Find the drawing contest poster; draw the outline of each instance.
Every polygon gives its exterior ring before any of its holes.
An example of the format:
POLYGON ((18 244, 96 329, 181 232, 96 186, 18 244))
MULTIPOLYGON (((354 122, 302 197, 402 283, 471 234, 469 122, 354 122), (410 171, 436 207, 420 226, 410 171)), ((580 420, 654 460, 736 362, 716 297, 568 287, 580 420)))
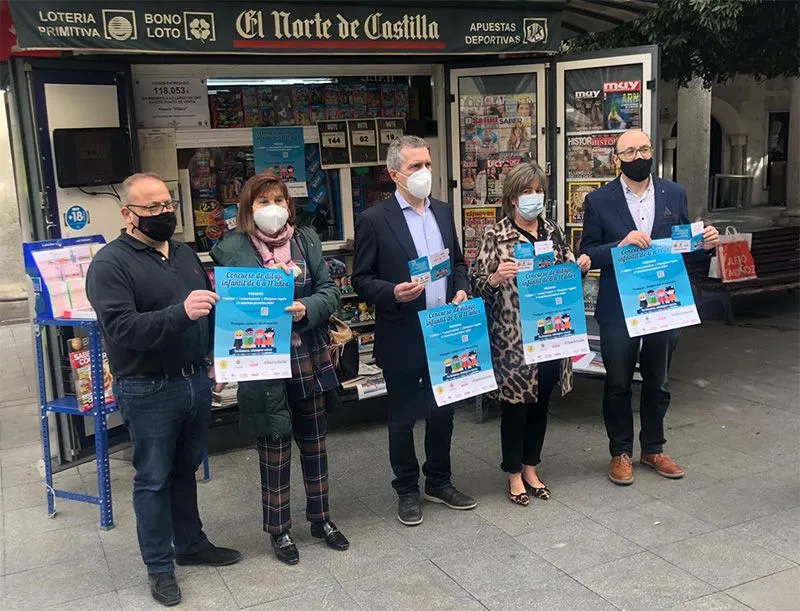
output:
POLYGON ((520 273, 516 276, 519 294, 523 349, 526 364, 531 364, 586 354, 589 350, 582 282, 580 269, 574 262, 520 273))
POLYGON ((304 138, 303 127, 274 127, 270 128, 253 128, 253 151, 255 170, 256 174, 271 168, 286 185, 291 197, 308 197, 307 189, 304 138))
POLYGON ((648 249, 640 249, 635 246, 618 247, 611 250, 612 258, 622 306, 629 334, 633 337, 699 324, 700 322, 687 272, 681 254, 672 252, 672 241, 668 238, 653 241, 648 249))
POLYGON ((290 343, 292 322, 291 317, 285 310, 293 301, 294 276, 281 270, 258 268, 229 268, 221 267, 215 269, 215 290, 220 297, 215 313, 214 362, 217 382, 227 382, 291 378, 290 343))
POLYGON ((437 406, 442 406, 497 389, 492 363, 487 322, 483 300, 475 297, 456 306, 448 305, 418 312, 422 328, 433 392, 437 406))

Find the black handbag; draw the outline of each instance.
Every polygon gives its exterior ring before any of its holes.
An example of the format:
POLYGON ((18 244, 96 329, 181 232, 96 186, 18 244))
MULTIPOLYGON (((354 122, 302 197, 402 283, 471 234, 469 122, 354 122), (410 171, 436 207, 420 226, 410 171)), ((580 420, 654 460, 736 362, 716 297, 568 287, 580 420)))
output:
POLYGON ((328 337, 328 347, 332 363, 340 384, 358 376, 359 365, 358 342, 356 342, 351 328, 335 316, 331 316, 328 321, 327 329, 328 337))

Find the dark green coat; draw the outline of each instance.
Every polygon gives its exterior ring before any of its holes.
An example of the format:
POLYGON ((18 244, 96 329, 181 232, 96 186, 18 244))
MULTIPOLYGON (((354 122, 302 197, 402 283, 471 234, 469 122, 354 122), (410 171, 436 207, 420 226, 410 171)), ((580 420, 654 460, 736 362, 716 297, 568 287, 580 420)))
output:
MULTIPOLYGON (((291 418, 285 384, 278 380, 238 382, 239 429, 241 433, 247 436, 275 438, 282 438, 292 435, 291 418)), ((295 323, 294 330, 299 332, 324 325, 328 319, 331 311, 338 309, 339 292, 328 272, 319 238, 312 228, 303 227, 296 229, 294 238, 299 246, 315 284, 314 295, 298 298, 306 307, 306 316, 301 323, 295 323)), ((248 236, 238 232, 229 232, 212 248, 211 257, 218 266, 233 267, 261 267, 261 262, 248 236)))

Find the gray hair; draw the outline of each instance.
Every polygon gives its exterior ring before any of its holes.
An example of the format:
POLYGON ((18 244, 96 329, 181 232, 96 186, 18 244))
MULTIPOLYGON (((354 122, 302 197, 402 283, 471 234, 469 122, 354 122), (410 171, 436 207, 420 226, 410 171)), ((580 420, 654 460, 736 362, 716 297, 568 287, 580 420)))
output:
POLYGON ((405 135, 392 141, 388 148, 386 160, 386 165, 389 170, 400 170, 403 162, 402 149, 430 148, 425 140, 419 137, 411 135, 405 135))
POLYGON ((119 191, 120 202, 121 206, 126 206, 130 204, 130 194, 131 190, 135 184, 143 180, 149 179, 153 179, 164 182, 162 178, 158 174, 151 172, 143 172, 141 173, 135 173, 124 180, 121 184, 119 191))
POLYGON ((523 192, 533 180, 541 187, 546 197, 547 185, 547 179, 545 174, 541 167, 534 161, 523 161, 511 169, 506 176, 503 182, 502 205, 502 211, 506 217, 513 219, 515 214, 515 205, 513 200, 523 193, 523 192))

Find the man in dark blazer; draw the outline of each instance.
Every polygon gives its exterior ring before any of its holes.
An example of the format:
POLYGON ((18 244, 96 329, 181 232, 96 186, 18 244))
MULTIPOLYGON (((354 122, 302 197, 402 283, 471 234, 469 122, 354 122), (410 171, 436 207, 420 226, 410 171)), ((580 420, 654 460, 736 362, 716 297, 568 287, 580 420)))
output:
POLYGON ((398 519, 409 527, 423 522, 419 496, 419 467, 414 446, 413 431, 416 420, 423 415, 426 421, 425 444, 426 460, 422 469, 425 476, 425 499, 456 509, 473 509, 477 502, 456 489, 451 482, 450 450, 453 425, 453 406, 437 407, 432 392, 418 311, 451 303, 458 304, 467 298, 467 270, 456 234, 452 209, 448 204, 431 198, 431 159, 428 145, 422 138, 405 136, 392 142, 387 153, 387 169, 397 188, 395 194, 360 214, 356 227, 352 286, 362 298, 375 305, 375 355, 378 366, 382 368, 389 398, 388 418, 390 458, 395 477, 392 484, 399 496, 398 519), (452 273, 447 277, 425 285, 411 282, 408 261, 439 252, 448 249, 452 273))
MULTIPOLYGON (((671 359, 678 340, 679 329, 632 338, 628 335, 611 257, 611 248, 627 245, 648 248, 652 239, 670 238, 672 225, 690 223, 686 191, 679 184, 651 176, 652 146, 647 135, 639 130, 630 130, 618 137, 613 158, 622 176, 586 196, 581 251, 590 257, 594 266, 602 269, 595 317, 600 327, 602 357, 606 372, 603 400, 603 412, 612 458, 609 473, 612 482, 621 485, 632 484, 633 424, 631 384, 638 354, 643 382, 640 411, 641 429, 640 433, 641 463, 651 467, 666 478, 682 478, 685 472, 662 451, 665 443, 663 422, 670 402, 668 376, 671 359)), ((707 251, 715 247, 719 234, 713 226, 707 225, 703 233, 703 246, 707 251)))

